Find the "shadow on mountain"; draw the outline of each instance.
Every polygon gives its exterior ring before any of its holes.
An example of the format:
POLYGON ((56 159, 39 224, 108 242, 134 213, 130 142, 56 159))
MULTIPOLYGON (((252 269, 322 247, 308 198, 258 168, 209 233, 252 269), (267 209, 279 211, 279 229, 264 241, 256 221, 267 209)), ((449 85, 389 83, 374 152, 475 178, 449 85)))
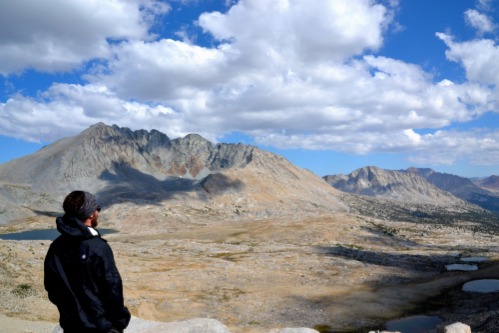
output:
POLYGON ((43 211, 34 209, 30 209, 32 212, 38 215, 52 217, 58 217, 63 215, 64 214, 63 212, 47 211, 43 211))
POLYGON ((211 174, 201 180, 171 175, 162 180, 133 168, 123 163, 114 163, 114 168, 113 172, 106 170, 99 176, 99 180, 105 182, 106 186, 102 189, 96 192, 98 199, 104 204, 111 204, 119 200, 132 200, 137 204, 158 204, 166 200, 181 200, 196 199, 204 201, 208 200, 211 195, 218 195, 228 192, 241 191, 245 185, 239 180, 234 181, 222 174, 211 174))
POLYGON ((467 199, 467 201, 490 211, 496 214, 497 215, 499 215, 499 197, 496 196, 488 195, 473 193, 470 198, 467 199))

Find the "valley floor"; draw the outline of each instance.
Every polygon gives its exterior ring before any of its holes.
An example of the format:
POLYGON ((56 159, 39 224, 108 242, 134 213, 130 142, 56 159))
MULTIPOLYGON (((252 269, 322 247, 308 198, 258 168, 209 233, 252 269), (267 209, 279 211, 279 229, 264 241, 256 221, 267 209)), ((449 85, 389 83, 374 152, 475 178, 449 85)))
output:
MULTIPOLYGON (((101 214, 101 227, 117 229, 119 233, 106 236, 114 252, 124 284, 127 305, 134 316, 155 321, 173 321, 201 317, 216 318, 235 332, 268 332, 271 328, 292 327, 314 327, 318 325, 331 331, 365 331, 379 327, 387 320, 411 314, 435 313, 444 318, 443 326, 456 321, 461 313, 468 318, 478 303, 489 302, 484 295, 466 296, 458 290, 464 282, 479 278, 499 278, 499 257, 498 236, 474 233, 457 227, 446 227, 403 222, 387 222, 352 214, 320 212, 299 216, 264 219, 247 218, 236 215, 221 215, 202 205, 134 205, 123 203, 112 207, 101 214), (459 256, 489 256, 489 261, 479 264, 479 270, 470 272, 447 272, 443 266, 459 262, 459 256), (450 308, 446 301, 456 302, 459 298, 467 298, 460 308, 450 308)), ((58 321, 57 309, 48 301, 43 286, 43 260, 50 241, 0 241, 0 311, 7 316, 29 320, 58 321)), ((54 217, 38 216, 0 228, 0 233, 54 227, 54 217)), ((490 317, 477 316, 475 325, 480 326, 490 317)))

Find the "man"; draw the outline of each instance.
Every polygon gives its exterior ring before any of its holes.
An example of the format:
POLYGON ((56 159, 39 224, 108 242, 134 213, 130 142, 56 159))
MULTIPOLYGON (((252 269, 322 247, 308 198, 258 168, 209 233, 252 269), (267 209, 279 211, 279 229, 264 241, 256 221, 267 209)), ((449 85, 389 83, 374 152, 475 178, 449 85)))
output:
POLYGON ((45 285, 50 301, 56 305, 60 313, 60 325, 66 333, 114 333, 123 332, 130 320, 130 313, 124 305, 122 281, 115 264, 113 253, 110 247, 95 228, 98 224, 98 217, 100 208, 95 197, 88 192, 74 191, 65 198, 63 205, 65 215, 56 219, 57 228, 61 235, 51 245, 45 259, 45 285))

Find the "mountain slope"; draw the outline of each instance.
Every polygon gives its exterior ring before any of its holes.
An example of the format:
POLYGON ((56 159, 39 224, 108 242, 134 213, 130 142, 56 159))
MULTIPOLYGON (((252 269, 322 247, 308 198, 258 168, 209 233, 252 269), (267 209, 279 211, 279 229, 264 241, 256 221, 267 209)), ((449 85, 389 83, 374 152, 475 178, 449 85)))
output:
MULTIPOLYGON (((59 140, 33 154, 12 160, 0 166, 0 183, 23 187, 25 191, 12 198, 9 202, 18 206, 24 205, 33 209, 34 198, 41 195, 48 197, 53 205, 38 205, 36 210, 59 210, 60 203, 68 192, 78 189, 95 193, 101 202, 109 205, 120 200, 136 200, 160 203, 165 200, 197 200, 234 207, 240 202, 245 202, 247 207, 244 212, 251 215, 251 211, 266 211, 265 215, 280 214, 292 214, 293 209, 308 207, 312 209, 319 207, 328 211, 347 210, 337 199, 339 192, 329 186, 319 177, 307 170, 299 168, 280 156, 244 144, 213 144, 195 133, 172 141, 164 134, 154 130, 150 132, 143 130, 137 131, 98 123, 76 136, 59 140), (275 204, 289 206, 275 211, 275 204)), ((0 201, 8 198, 0 192, 0 201)), ((0 215, 0 222, 7 220, 0 215)))
POLYGON ((473 183, 483 189, 493 192, 498 192, 499 190, 499 176, 495 175, 486 178, 473 180, 473 183))
POLYGON ((416 174, 426 178, 430 182, 436 185, 439 189, 450 192, 455 196, 462 199, 494 212, 499 212, 499 197, 475 184, 470 179, 466 178, 444 173, 440 173, 430 169, 421 169, 412 167, 406 170, 398 170, 398 172, 409 174, 416 174))
POLYGON ((360 194, 405 202, 424 204, 450 205, 463 204, 462 200, 455 197, 449 193, 441 190, 421 176, 417 174, 413 174, 409 173, 405 174, 399 172, 380 169, 376 167, 370 166, 358 169, 348 175, 341 175, 327 176, 323 177, 325 181, 335 188, 344 192, 360 194))
MULTIPOLYGON (((154 130, 149 132, 142 130, 132 132, 129 128, 110 127, 100 122, 76 136, 59 140, 31 155, 12 160, 0 165, 0 180, 21 184, 29 184, 35 189, 47 188, 55 185, 59 187, 65 184, 78 184, 90 179, 96 183, 96 179, 107 180, 118 178, 131 181, 141 178, 138 173, 128 172, 131 168, 158 179, 163 180, 170 176, 181 176, 190 179, 199 179, 206 175, 226 168, 241 167, 247 164, 255 147, 250 146, 221 144, 215 145, 196 134, 192 134, 180 139, 170 140, 166 135, 154 130)), ((146 176, 138 181, 145 181, 146 176)))

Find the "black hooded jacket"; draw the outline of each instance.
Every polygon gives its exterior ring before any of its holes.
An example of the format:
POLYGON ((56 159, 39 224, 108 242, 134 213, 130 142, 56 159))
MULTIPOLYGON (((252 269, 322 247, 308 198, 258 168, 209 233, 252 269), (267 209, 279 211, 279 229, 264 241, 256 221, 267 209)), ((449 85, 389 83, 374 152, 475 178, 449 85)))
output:
POLYGON ((114 328, 121 330, 127 327, 130 319, 130 314, 124 303, 122 281, 116 266, 112 250, 105 240, 98 236, 93 236, 87 226, 77 219, 65 216, 56 220, 58 231, 62 234, 51 245, 45 259, 44 271, 45 277, 44 282, 50 301, 56 305, 60 313, 60 324, 65 332, 86 333, 102 333, 114 328))

